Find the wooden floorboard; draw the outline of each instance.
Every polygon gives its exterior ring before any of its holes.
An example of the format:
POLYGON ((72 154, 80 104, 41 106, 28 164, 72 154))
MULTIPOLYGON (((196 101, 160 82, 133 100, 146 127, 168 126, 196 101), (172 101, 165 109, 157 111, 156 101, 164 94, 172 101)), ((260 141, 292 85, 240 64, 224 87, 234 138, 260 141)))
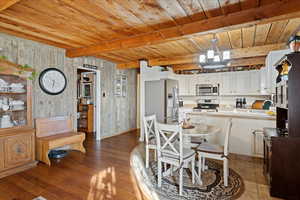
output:
POLYGON ((130 170, 129 159, 130 153, 137 144, 137 139, 136 132, 132 132, 102 140, 100 144, 92 137, 87 137, 85 144, 87 153, 83 154, 79 152, 72 152, 65 158, 58 162, 53 162, 51 167, 39 163, 37 167, 15 175, 0 179, 0 200, 30 200, 38 196, 42 196, 50 200, 103 200, 107 199, 120 200, 128 200, 143 199, 132 175, 130 170))
MULTIPOLYGON (((36 167, 21 173, 0 179, 0 200, 30 200, 38 196, 42 196, 50 200, 146 200, 141 193, 131 173, 129 161, 130 153, 138 143, 137 132, 132 132, 105 139, 98 143, 93 137, 87 137, 85 144, 87 153, 83 154, 79 152, 72 152, 65 158, 58 162, 52 162, 51 168, 44 164, 40 164, 36 167)), ((245 158, 232 155, 229 162, 230 168, 234 169, 243 178, 245 185, 245 191, 239 199, 246 200, 276 200, 270 197, 266 180, 263 174, 263 169, 262 160, 245 158)))

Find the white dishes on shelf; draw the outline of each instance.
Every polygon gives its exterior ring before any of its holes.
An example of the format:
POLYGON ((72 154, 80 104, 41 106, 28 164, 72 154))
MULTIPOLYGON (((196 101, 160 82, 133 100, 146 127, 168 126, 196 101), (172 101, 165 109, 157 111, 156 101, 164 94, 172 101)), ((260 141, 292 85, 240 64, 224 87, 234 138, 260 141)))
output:
POLYGON ((12 83, 9 85, 5 80, 1 79, 0 80, 0 92, 7 92, 22 93, 27 91, 24 89, 24 85, 21 83, 12 83))
POLYGON ((25 92, 24 85, 21 83, 12 83, 10 86, 10 91, 13 92, 17 93, 21 93, 25 92))
POLYGON ((10 115, 3 115, 1 119, 1 124, 0 122, 1 128, 8 128, 13 126, 13 122, 12 124, 10 115))

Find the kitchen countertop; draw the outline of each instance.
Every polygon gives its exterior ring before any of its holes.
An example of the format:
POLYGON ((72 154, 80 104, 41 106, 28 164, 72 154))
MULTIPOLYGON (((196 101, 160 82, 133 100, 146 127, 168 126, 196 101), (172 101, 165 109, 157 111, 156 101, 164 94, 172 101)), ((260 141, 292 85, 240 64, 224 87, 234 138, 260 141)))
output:
POLYGON ((226 117, 239 118, 252 119, 271 120, 276 120, 276 116, 272 116, 262 112, 256 112, 249 110, 242 111, 238 110, 233 110, 235 111, 227 111, 209 112, 203 112, 195 111, 187 113, 187 114, 192 115, 203 115, 219 117, 226 117))

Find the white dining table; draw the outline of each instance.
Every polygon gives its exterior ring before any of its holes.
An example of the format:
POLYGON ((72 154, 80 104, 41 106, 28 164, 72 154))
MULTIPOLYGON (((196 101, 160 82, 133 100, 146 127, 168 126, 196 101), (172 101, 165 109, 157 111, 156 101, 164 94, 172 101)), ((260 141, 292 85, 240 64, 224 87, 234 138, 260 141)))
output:
POLYGON ((194 128, 188 129, 183 129, 183 143, 186 148, 190 148, 195 147, 195 144, 192 143, 192 137, 195 138, 206 139, 209 135, 218 133, 221 129, 220 128, 213 125, 201 124, 190 124, 194 126, 194 128))

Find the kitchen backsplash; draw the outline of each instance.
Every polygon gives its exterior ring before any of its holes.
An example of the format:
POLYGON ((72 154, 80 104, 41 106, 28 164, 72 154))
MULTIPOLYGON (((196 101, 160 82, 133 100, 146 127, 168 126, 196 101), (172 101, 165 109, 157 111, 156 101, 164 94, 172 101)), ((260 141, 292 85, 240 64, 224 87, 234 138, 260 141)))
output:
MULTIPOLYGON (((235 106, 237 97, 238 98, 243 98, 245 97, 247 102, 247 106, 251 106, 254 101, 257 100, 270 100, 270 97, 268 96, 218 96, 219 100, 221 106, 227 106, 227 105, 231 106, 235 106)), ((199 96, 185 96, 183 97, 179 97, 184 100, 184 105, 191 104, 197 104, 197 100, 199 99, 199 96)))

